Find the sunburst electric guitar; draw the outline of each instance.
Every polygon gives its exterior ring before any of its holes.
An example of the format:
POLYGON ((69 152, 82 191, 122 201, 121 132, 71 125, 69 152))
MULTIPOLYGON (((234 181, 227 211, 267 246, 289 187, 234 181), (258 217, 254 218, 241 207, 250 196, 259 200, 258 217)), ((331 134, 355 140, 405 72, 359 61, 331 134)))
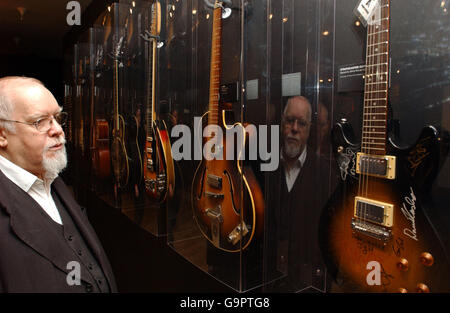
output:
POLYGON ((332 134, 334 151, 339 164, 342 181, 322 213, 319 234, 322 252, 329 271, 336 280, 339 290, 345 292, 450 292, 449 268, 447 257, 440 240, 424 209, 426 195, 438 171, 439 148, 436 129, 429 126, 423 129, 417 142, 408 149, 401 149, 387 136, 389 69, 390 0, 380 0, 377 9, 368 22, 362 136, 361 144, 353 143, 353 132, 349 124, 343 120, 334 127, 332 134))
MULTIPOLYGON (((222 140, 217 140, 217 136, 206 138, 204 144, 211 147, 211 155, 204 156, 196 171, 192 184, 192 198, 193 215, 201 232, 215 247, 228 252, 238 252, 246 248, 251 244, 252 240, 262 233, 264 208, 264 201, 261 189, 250 168, 243 168, 239 157, 233 160, 226 160, 226 143, 224 134, 222 140), (217 159, 213 156, 221 150, 223 159, 217 159)), ((213 22, 210 73, 209 106, 209 111, 207 112, 208 126, 217 127, 224 130, 236 127, 243 133, 241 145, 245 146, 245 131, 243 125, 239 123, 229 126, 225 122, 225 110, 219 104, 219 90, 221 71, 221 36, 222 14, 223 7, 221 1, 215 1, 213 22)), ((242 151, 242 148, 235 151, 242 151)))
POLYGON ((159 1, 155 1, 151 8, 151 23, 150 31, 147 30, 142 36, 146 42, 146 49, 148 57, 147 75, 147 97, 146 120, 146 138, 144 158, 144 177, 146 193, 152 198, 160 202, 166 200, 168 195, 172 193, 175 187, 175 182, 174 163, 171 150, 170 140, 165 122, 156 118, 156 111, 155 107, 156 101, 156 74, 157 64, 156 60, 157 54, 157 46, 161 25, 161 7, 159 1))

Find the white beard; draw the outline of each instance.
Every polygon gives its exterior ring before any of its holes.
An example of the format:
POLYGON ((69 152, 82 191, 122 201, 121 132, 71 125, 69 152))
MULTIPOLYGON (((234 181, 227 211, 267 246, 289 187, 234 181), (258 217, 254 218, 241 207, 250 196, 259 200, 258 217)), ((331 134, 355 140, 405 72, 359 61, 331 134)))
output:
POLYGON ((285 156, 290 159, 295 159, 299 157, 301 152, 301 145, 297 144, 290 143, 285 140, 283 147, 283 151, 285 156))
POLYGON ((51 145, 45 148, 43 154, 43 158, 42 165, 45 171, 44 176, 45 179, 51 180, 55 179, 58 175, 67 165, 67 158, 66 149, 64 145, 66 139, 58 140, 63 143, 62 149, 55 152, 53 157, 50 158, 46 157, 46 153, 51 145))

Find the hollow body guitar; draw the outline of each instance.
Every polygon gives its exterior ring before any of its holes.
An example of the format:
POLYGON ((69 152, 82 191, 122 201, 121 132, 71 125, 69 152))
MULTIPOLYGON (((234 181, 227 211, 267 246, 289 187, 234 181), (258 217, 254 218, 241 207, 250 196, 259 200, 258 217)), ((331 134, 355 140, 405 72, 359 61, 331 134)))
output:
POLYGON ((159 1, 155 1, 152 5, 151 10, 151 23, 150 32, 146 31, 142 36, 146 42, 146 47, 148 58, 147 75, 147 98, 146 121, 146 136, 144 158, 144 178, 146 193, 152 198, 160 202, 164 201, 172 194, 175 187, 175 181, 174 162, 172 156, 170 140, 165 122, 161 120, 156 119, 156 111, 155 107, 156 101, 156 75, 157 43, 159 36, 161 24, 161 9, 159 1))
MULTIPOLYGON (((262 233, 264 218, 264 199, 259 185, 250 168, 242 168, 238 157, 227 161, 226 141, 222 138, 212 136, 205 140, 205 147, 211 147, 207 156, 203 153, 203 159, 196 170, 192 184, 192 199, 193 215, 204 237, 216 247, 226 252, 238 252, 248 247, 254 238, 262 233), (214 157, 220 152, 223 159, 214 157)), ((241 147, 237 147, 236 151, 242 151, 245 144, 245 131, 242 124, 237 123, 230 127, 225 124, 224 111, 219 105, 219 87, 221 67, 221 25, 222 3, 216 0, 214 8, 214 14, 212 36, 209 104, 208 119, 208 126, 219 128, 223 131, 235 127, 243 133, 241 147)))
POLYGON ((363 126, 361 145, 354 143, 354 135, 350 126, 344 119, 333 128, 332 134, 333 148, 338 163, 342 181, 322 212, 319 229, 319 241, 328 270, 336 281, 340 292, 449 292, 449 268, 447 256, 439 237, 424 208, 426 201, 426 195, 438 171, 439 157, 439 148, 436 130, 431 126, 424 128, 417 142, 406 150, 397 146, 387 136, 387 115, 389 44, 389 0, 380 0, 379 14, 374 15, 368 29, 363 126))
POLYGON ((118 189, 124 188, 128 184, 129 176, 129 168, 127 152, 124 140, 125 136, 125 121, 123 117, 119 112, 119 57, 120 49, 123 38, 121 38, 118 43, 114 57, 113 76, 113 124, 110 154, 111 152, 111 161, 114 178, 114 189, 116 200, 118 193, 118 189))

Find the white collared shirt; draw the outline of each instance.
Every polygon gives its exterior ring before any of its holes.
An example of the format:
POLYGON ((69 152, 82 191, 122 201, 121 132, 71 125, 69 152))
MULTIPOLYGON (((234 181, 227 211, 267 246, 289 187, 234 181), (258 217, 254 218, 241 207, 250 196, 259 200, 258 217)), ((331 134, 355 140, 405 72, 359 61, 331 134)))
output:
MULTIPOLYGON (((290 169, 287 169, 286 165, 284 168, 286 180, 286 184, 288 189, 288 192, 290 192, 295 182, 306 159, 307 151, 306 145, 305 147, 300 155, 296 161, 290 169)), ((281 155, 281 159, 283 160, 283 152, 281 155)))
POLYGON ((50 190, 50 186, 53 181, 54 180, 45 182, 34 175, 13 163, 7 159, 0 155, 0 169, 4 175, 28 194, 30 195, 55 222, 62 225, 62 221, 59 212, 51 195, 50 190))

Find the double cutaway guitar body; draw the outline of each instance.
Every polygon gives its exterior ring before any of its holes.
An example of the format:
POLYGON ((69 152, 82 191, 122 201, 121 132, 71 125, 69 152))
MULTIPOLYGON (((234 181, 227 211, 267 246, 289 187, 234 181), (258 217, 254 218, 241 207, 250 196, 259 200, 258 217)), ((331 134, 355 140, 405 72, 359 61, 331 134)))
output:
MULTIPOLYGON (((213 142, 214 148, 222 150, 224 160, 216 159, 203 159, 196 170, 192 184, 192 198, 193 214, 201 232, 215 247, 228 252, 238 252, 247 248, 254 238, 259 237, 263 231, 264 215, 264 198, 259 185, 250 167, 241 167, 242 162, 237 159, 231 160, 226 160, 226 142, 224 137, 221 142, 213 142)), ((235 127, 243 128, 242 124, 236 122, 235 127)), ((216 140, 214 137, 208 140, 216 140)))
POLYGON ((433 127, 424 128, 417 142, 409 149, 401 149, 389 140, 386 148, 387 152, 386 156, 377 157, 359 154, 359 146, 351 141, 354 137, 349 123, 343 122, 336 125, 333 131, 333 144, 341 175, 342 181, 324 210, 321 219, 319 234, 321 247, 329 271, 338 283, 338 290, 345 292, 449 292, 450 288, 448 259, 440 239, 424 209, 426 192, 429 190, 437 172, 439 153, 437 134, 433 127), (361 188, 365 180, 365 187, 361 188))
POLYGON ((152 122, 151 130, 147 131, 144 162, 144 177, 147 194, 152 198, 160 202, 165 201, 167 197, 167 195, 172 193, 175 187, 175 179, 174 164, 171 152, 170 140, 165 122, 163 121, 156 120, 152 122))

